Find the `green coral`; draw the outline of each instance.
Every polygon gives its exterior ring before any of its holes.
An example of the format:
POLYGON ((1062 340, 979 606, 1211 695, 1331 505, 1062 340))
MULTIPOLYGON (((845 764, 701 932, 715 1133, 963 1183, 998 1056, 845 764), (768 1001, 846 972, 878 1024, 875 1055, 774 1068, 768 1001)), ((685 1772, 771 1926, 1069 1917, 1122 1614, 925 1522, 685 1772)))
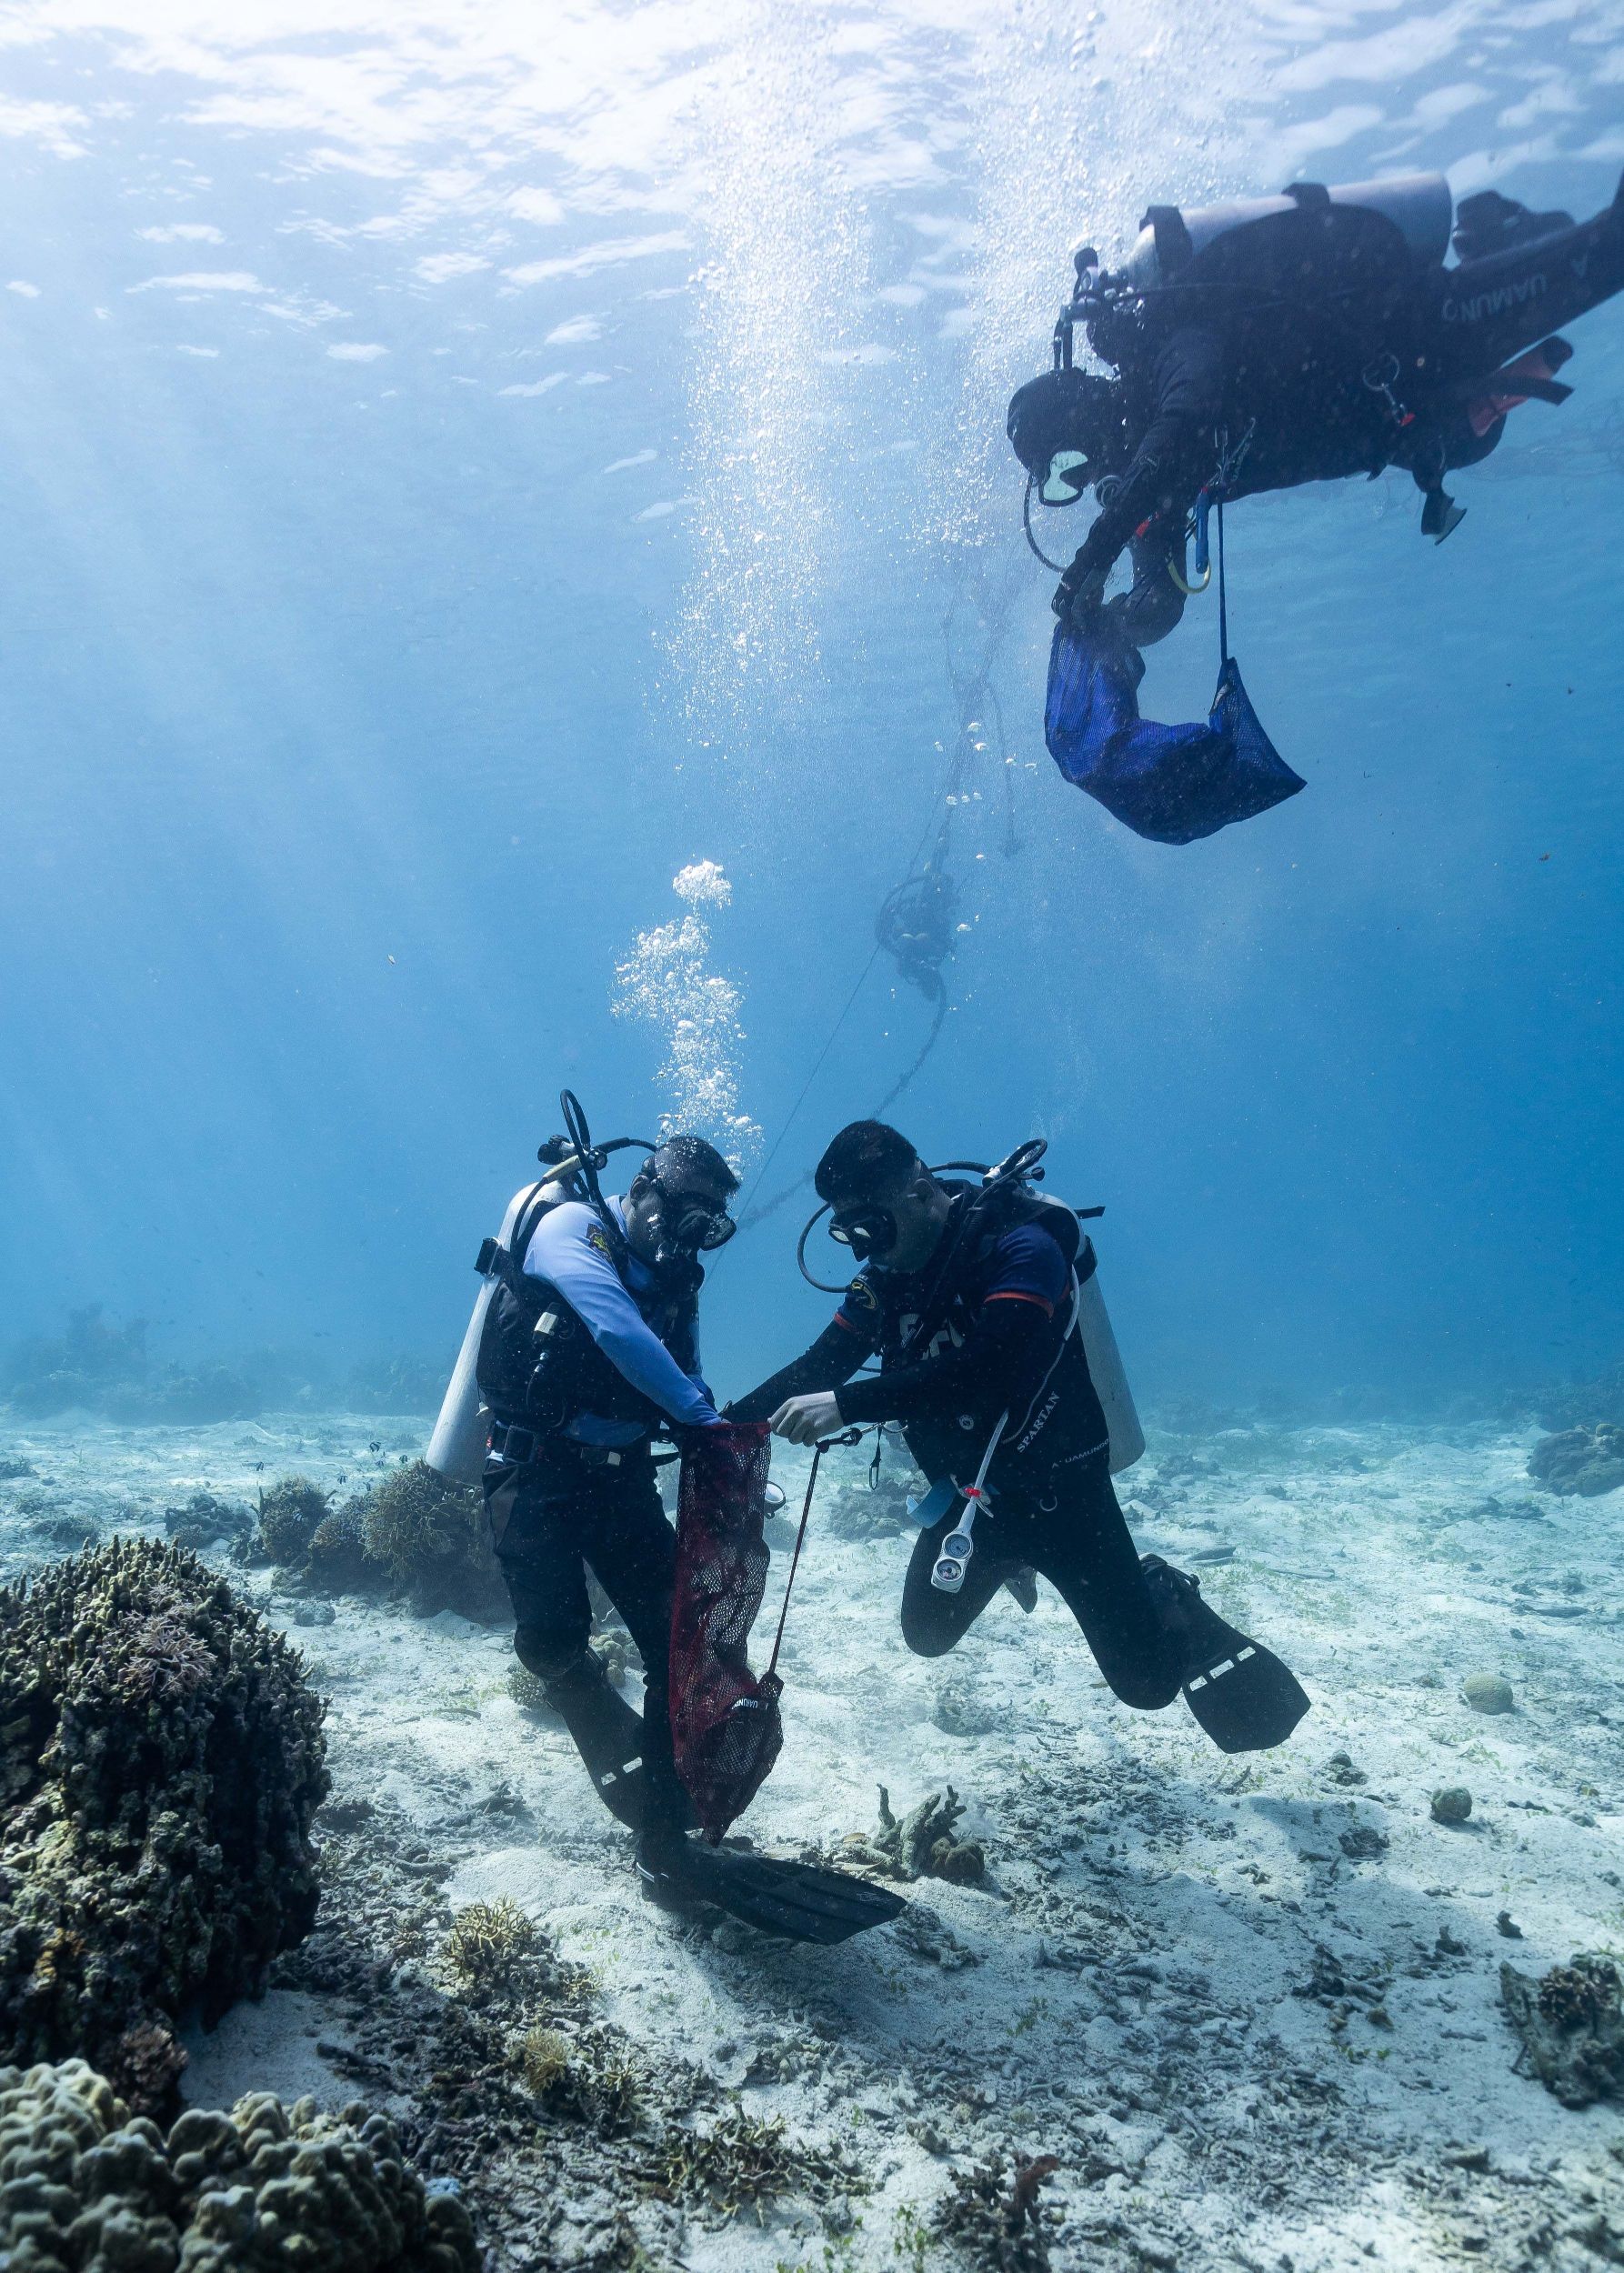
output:
POLYGON ((472 1902, 456 1915, 443 1951, 449 1972, 459 1984, 475 1992, 487 1993, 510 1986, 519 1969, 521 1960, 536 1952, 539 1939, 535 1925, 519 1905, 505 1895, 493 1903, 472 1902))
POLYGON ((480 1495, 473 1488, 446 1480, 420 1460, 398 1467, 367 1495, 363 1520, 366 1556, 396 1587, 411 1591, 421 1607, 451 1607, 476 1617, 506 1613, 506 1594, 488 1541, 480 1495))
POLYGON ((22 2273, 475 2273, 480 2258, 466 2210, 454 2194, 431 2190, 406 2163, 389 2123, 356 2104, 337 2118, 321 2115, 309 2098, 287 2109, 269 2093, 246 2096, 230 2113, 188 2109, 167 2132, 131 2112, 105 2078, 77 2059, 0 2073, 0 2265, 22 2273))
POLYGON ((667 2135, 648 2174, 652 2190, 666 2198, 708 2209, 725 2222, 748 2206, 761 2223, 765 2203, 792 2192, 819 2203, 862 2188, 860 2176, 839 2158, 787 2137, 782 2118, 756 2118, 739 2112, 722 2117, 708 2131, 678 2130, 667 2135))
POLYGON ((354 1496, 323 1517, 310 1537, 305 1575, 316 1587, 328 1592, 366 1591, 379 1577, 367 1554, 366 1529, 367 1501, 364 1496, 354 1496))
POLYGON ((316 1532, 329 1511, 328 1497, 306 1477, 296 1475, 281 1478, 259 1495, 258 1542, 264 1553, 276 1565, 294 1569, 304 1564, 316 1532))
POLYGON ((0 1593, 0 2058, 20 2063, 83 2054, 139 2106, 163 2105, 185 2060, 174 2039, 178 2017, 195 2008, 210 2024, 241 1996, 258 1991, 272 1959, 308 1933, 319 1898, 310 1823, 327 1789, 321 1704, 307 1686, 298 1654, 193 1554, 145 1538, 88 1550, 0 1593))

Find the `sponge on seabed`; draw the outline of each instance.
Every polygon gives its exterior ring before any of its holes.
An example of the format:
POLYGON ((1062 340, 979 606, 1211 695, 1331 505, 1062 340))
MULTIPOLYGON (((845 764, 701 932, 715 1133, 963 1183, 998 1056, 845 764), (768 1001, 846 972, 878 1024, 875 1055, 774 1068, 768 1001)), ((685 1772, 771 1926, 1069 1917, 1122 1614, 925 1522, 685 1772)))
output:
POLYGON ((356 2104, 332 2118, 306 2098, 289 2109, 270 2093, 248 2095, 230 2113, 188 2109, 165 2135, 149 2119, 134 2117, 105 2079, 78 2059, 54 2066, 0 2069, 0 2262, 18 2273, 77 2273, 78 2268, 115 2266, 125 2273, 475 2273, 480 2258, 466 2210, 454 2193, 430 2188, 405 2161, 388 2121, 356 2104))

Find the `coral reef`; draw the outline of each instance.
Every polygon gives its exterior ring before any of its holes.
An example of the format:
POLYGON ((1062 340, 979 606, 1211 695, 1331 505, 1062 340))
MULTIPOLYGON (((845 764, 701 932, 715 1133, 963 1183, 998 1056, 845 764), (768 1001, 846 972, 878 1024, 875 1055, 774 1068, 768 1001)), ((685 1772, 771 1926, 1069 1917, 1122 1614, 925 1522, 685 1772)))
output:
POLYGON ((509 1612, 506 1587, 489 1545, 479 1493, 445 1480, 420 1461, 404 1461, 366 1489, 333 1508, 327 1497, 304 1476, 284 1477, 261 1495, 259 1520, 252 1540, 239 1540, 234 1552, 245 1562, 272 1560, 286 1578, 316 1591, 406 1597, 420 1616, 447 1607, 481 1621, 506 1617, 509 1612))
POLYGON ((112 1390, 144 1384, 148 1368, 145 1320, 135 1319, 117 1328, 105 1322, 101 1304, 69 1312, 66 1330, 60 1338, 39 1337, 25 1340, 12 1350, 6 1367, 5 1390, 13 1408, 22 1415, 43 1416, 80 1406, 100 1407, 112 1390))
POLYGON ((147 1349, 145 1322, 138 1317, 117 1327, 106 1322, 98 1303, 69 1313, 66 1329, 60 1337, 40 1337, 24 1341, 13 1349, 5 1370, 5 1391, 15 1412, 39 1417, 82 1407, 125 1422, 203 1424, 253 1416, 263 1408, 263 1387, 245 1373, 214 1360, 188 1369, 174 1363, 154 1372, 147 1349))
POLYGON ((538 1677, 516 1660, 508 1668, 506 1676, 506 1687, 514 1701, 526 1710, 541 1712, 551 1710, 545 1686, 538 1677))
POLYGON ((1604 1422, 1624 1429, 1624 1358, 1589 1380, 1569 1382, 1545 1391, 1535 1412, 1539 1427, 1555 1432, 1593 1427, 1604 1422))
POLYGON ((318 1898, 310 1823, 326 1791, 321 1705, 306 1685, 297 1654, 193 1555, 165 1543, 119 1540, 51 1567, 32 1581, 0 1592, 0 2056, 17 2061, 86 2056, 138 2105, 162 2106, 183 2063, 172 2024, 193 2007, 209 2022, 262 1984, 270 1960, 309 1931, 318 1898))
POLYGON ((408 1591, 420 1611, 449 1607, 476 1618, 504 1617, 509 1613, 506 1592, 488 1542, 480 1496, 476 1490, 443 1479, 420 1460, 398 1467, 368 1494, 363 1518, 366 1554, 396 1587, 408 1591))
POLYGON ((1472 1812, 1473 1801, 1469 1790, 1463 1787, 1447 1787, 1433 1792, 1430 1802, 1430 1816, 1435 1822, 1451 1826, 1460 1826, 1468 1821, 1472 1812))
POLYGON ((425 1416, 437 1413, 446 1387, 445 1366, 403 1354, 358 1361, 351 1369, 345 1383, 344 1400, 352 1412, 373 1415, 425 1416))
POLYGON ((1058 2158, 1050 2154, 1029 2159, 1018 2155, 1011 2181, 993 2163, 982 2163, 954 2173, 932 2223, 937 2238, 957 2244, 971 2263, 992 2273, 1048 2273, 1050 2260, 1038 2190, 1058 2168, 1058 2158))
POLYGON ((1617 1967, 1606 1957, 1579 1953, 1536 1981, 1503 1962, 1500 1968, 1501 1999, 1521 2047, 1519 2059, 1563 2105, 1579 2109, 1601 2099, 1624 2098, 1624 1988, 1617 1967))
POLYGON ((1545 1437, 1531 1449, 1528 1464, 1529 1476, 1554 1494, 1598 1497, 1624 1487, 1624 1427, 1603 1421, 1591 1427, 1577 1427, 1545 1437))
POLYGON ((316 1530, 329 1512, 328 1497, 301 1474, 282 1477, 259 1495, 257 1530, 252 1544, 258 1553, 278 1566, 296 1570, 304 1565, 316 1530))
POLYGON ((408 2167, 387 2120, 356 2104, 336 2119, 320 2115, 310 2099, 287 2109, 269 2093, 243 2098, 231 2114, 188 2109, 165 2135, 151 2120, 132 2115, 106 2079, 75 2058, 62 2065, 0 2069, 0 2263, 21 2273, 169 2273, 179 2263, 190 2273, 475 2273, 480 2258, 467 2213, 455 2193, 430 2191, 408 2167))
POLYGON ((929 1794, 899 1822, 892 1811, 887 1788, 878 1786, 878 1825, 874 1832, 849 1835, 842 1843, 842 1859, 905 1883, 928 1875, 956 1884, 982 1884, 986 1876, 986 1855, 980 1842, 957 1840, 953 1827, 966 1810, 950 1784, 944 1792, 929 1794))

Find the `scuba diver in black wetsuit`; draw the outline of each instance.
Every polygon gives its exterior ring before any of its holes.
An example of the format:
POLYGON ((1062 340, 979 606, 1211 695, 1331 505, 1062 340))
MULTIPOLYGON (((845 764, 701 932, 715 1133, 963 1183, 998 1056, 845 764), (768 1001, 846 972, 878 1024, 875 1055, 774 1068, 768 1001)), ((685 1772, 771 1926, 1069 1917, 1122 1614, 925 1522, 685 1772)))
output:
POLYGON ((1111 1486, 1111 1436, 1080 1330, 1084 1287, 1096 1267, 1074 1210, 1037 1192, 1030 1177, 1044 1147, 1035 1140, 974 1184, 928 1171, 905 1136, 877 1121, 845 1128, 827 1147, 815 1177, 834 1235, 862 1264, 833 1321, 811 1348, 726 1411, 734 1421, 767 1419, 792 1443, 816 1444, 852 1423, 899 1423, 910 1453, 933 1485, 904 1587, 900 1620, 907 1647, 927 1657, 949 1651, 1003 1584, 1030 1567, 1048 1577, 1067 1601, 1114 1694, 1132 1707, 1158 1710, 1181 1691, 1211 1738, 1228 1752, 1278 1745, 1308 1709, 1308 1698, 1282 1662, 1217 1616, 1190 1577, 1136 1550, 1111 1486), (851 1381, 865 1359, 878 1355, 878 1375, 851 1381))
POLYGON ((624 1199, 601 1195, 591 1140, 550 1139, 542 1155, 553 1172, 519 1207, 506 1246, 492 1243, 481 1265, 496 1282, 480 1339, 476 1382, 492 1420, 483 1487, 495 1548, 516 1612, 515 1650, 563 1718, 601 1799, 622 1822, 681 1824, 688 1811, 673 1768, 666 1667, 677 1546, 656 1485, 652 1437, 720 1426, 698 1365, 697 1320, 702 1253, 720 1246, 734 1228, 727 1209, 737 1180, 715 1148, 694 1136, 675 1136, 649 1151, 624 1199), (589 1648, 588 1566, 624 1620, 644 1662, 647 1702, 640 1717, 608 1682, 602 1662, 589 1648))
POLYGON ((1445 474, 1479 461, 1499 445, 1509 409, 1529 397, 1558 405, 1572 391, 1555 379, 1573 351, 1555 331, 1624 289, 1624 181, 1611 206, 1580 225, 1564 212, 1535 214, 1490 190, 1464 199, 1455 218, 1456 266, 1446 266, 1452 205, 1444 177, 1420 175, 1333 189, 1298 184, 1280 196, 1194 211, 1152 206, 1122 275, 1102 275, 1091 250, 1077 255, 1078 289, 1057 326, 1054 369, 1017 391, 1007 418, 1010 442, 1044 505, 1068 505, 1093 486, 1100 510, 1055 595, 1055 612, 1079 632, 1101 626, 1142 648, 1175 628, 1188 592, 1186 548, 1194 507, 1205 527, 1205 503, 1405 466, 1425 495, 1421 528, 1441 543, 1464 516, 1443 488, 1445 474), (1132 554, 1132 589, 1102 606, 1105 582, 1125 548, 1132 554), (1073 332, 1078 323, 1112 378, 1072 367, 1073 332))
POLYGON ((577 1099, 563 1093, 567 1135, 543 1145, 544 1179, 515 1197, 500 1239, 486 1241, 476 1265, 488 1286, 468 1330, 477 1353, 470 1382, 454 1380, 441 1423, 477 1393, 489 1419, 482 1487, 495 1548, 516 1612, 515 1652, 559 1713, 605 1806, 637 1834, 637 1869, 642 1892, 673 1910, 711 1904, 766 1933, 829 1945, 893 1918, 904 1906, 895 1894, 831 1869, 697 1846, 687 1837, 695 1815, 674 1757, 669 1661, 674 1596, 679 1585, 677 1543, 657 1487, 651 1439, 664 1433, 682 1442, 725 1429, 699 1368, 697 1324, 703 1256, 722 1247, 737 1227, 727 1209, 738 1179, 712 1145, 689 1134, 645 1147, 625 1137, 595 1147, 577 1099), (623 1618, 644 1662, 645 1707, 640 1717, 609 1683, 602 1662, 589 1648, 588 1567, 623 1618), (597 1175, 613 1151, 636 1148, 647 1153, 623 1199, 603 1195, 597 1175))

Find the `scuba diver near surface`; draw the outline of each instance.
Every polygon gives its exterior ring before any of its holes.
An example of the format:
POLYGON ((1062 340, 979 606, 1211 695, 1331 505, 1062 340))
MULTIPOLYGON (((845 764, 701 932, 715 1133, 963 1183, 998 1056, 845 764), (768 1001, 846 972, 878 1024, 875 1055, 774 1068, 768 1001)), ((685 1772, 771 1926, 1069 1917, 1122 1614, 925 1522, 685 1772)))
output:
POLYGON ((481 1481, 493 1545, 515 1612, 514 1651, 559 1714, 604 1805, 637 1833, 641 1890, 668 1908, 710 1902, 766 1932, 832 1943, 897 1914, 898 1898, 838 1873, 697 1846, 688 1835, 697 1819, 674 1756, 669 1667, 679 1544, 658 1492, 653 1439, 731 1438, 700 1369, 697 1316, 705 1256, 732 1237, 737 1177, 710 1143, 692 1134, 594 1146, 576 1099, 564 1092, 566 1135, 542 1145, 543 1179, 514 1197, 498 1239, 485 1242, 476 1265, 486 1280, 427 1457, 444 1474, 465 1474, 475 1442, 485 1445, 481 1481), (626 1701, 592 1648, 588 1568, 623 1620, 643 1661, 646 1699, 641 1716, 626 1701), (614 1150, 647 1153, 623 1197, 605 1197, 597 1175, 614 1150))
POLYGON ((1089 1351, 1090 1297, 1100 1322, 1093 1250, 1075 1210, 1033 1188, 1042 1141, 1033 1140, 973 1183, 927 1168, 910 1142, 892 1127, 870 1119, 847 1126, 827 1147, 815 1179, 832 1235, 861 1265, 830 1325, 806 1353, 726 1409, 734 1421, 769 1419, 776 1433, 798 1445, 827 1441, 846 1426, 896 1423, 932 1488, 916 1513, 922 1527, 904 1582, 900 1624, 908 1647, 928 1657, 949 1651, 1009 1577, 1035 1567, 1062 1594, 1115 1696, 1135 1709, 1161 1709, 1181 1692, 1206 1733, 1226 1752, 1268 1748, 1286 1740, 1309 1703, 1283 1662, 1222 1619, 1202 1597, 1196 1579, 1135 1548, 1110 1478, 1143 1448, 1124 1383, 1111 1401, 1134 1440, 1113 1457, 1113 1427, 1100 1397, 1117 1363, 1108 1322, 1089 1351), (874 1356, 877 1374, 851 1378, 874 1356))
POLYGON ((1530 398, 1559 405, 1572 391, 1556 378, 1573 353, 1558 330, 1624 289, 1624 181, 1609 207, 1580 225, 1564 212, 1535 213, 1489 189, 1463 199, 1457 215, 1443 175, 1413 175, 1338 187, 1295 184, 1281 195, 1191 210, 1153 205, 1121 274, 1103 274, 1091 249, 1077 254, 1078 289, 1057 325, 1053 369, 1018 388, 1008 408, 1007 434, 1032 494, 1047 506, 1072 505, 1092 487, 1099 511, 1055 592, 1055 613, 1074 630, 1101 630, 1139 649, 1166 636, 1178 622, 1189 590, 1187 540, 1198 535, 1198 578, 1203 574, 1207 506, 1259 493, 1403 467, 1424 494, 1421 530, 1441 543, 1464 516, 1443 486, 1446 475, 1481 461, 1499 444, 1509 410, 1530 398), (1132 560, 1131 590, 1106 603, 1105 583, 1125 550, 1132 560), (1077 325, 1111 376, 1072 365, 1077 325))

